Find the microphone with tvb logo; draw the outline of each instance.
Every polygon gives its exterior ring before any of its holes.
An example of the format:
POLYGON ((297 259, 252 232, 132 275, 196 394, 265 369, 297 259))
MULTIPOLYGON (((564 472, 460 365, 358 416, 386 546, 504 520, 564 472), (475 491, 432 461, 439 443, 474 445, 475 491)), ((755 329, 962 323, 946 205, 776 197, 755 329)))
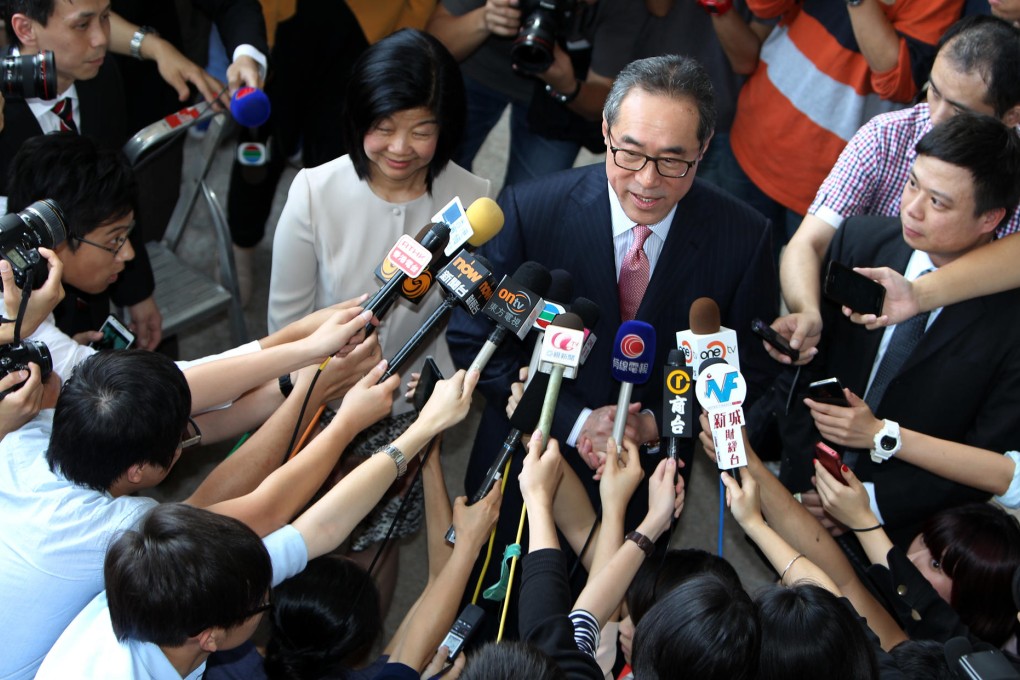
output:
POLYGON ((618 330, 613 350, 612 363, 612 376, 621 383, 613 429, 613 437, 618 446, 622 446, 634 384, 644 384, 649 379, 655 358, 656 336, 654 327, 646 322, 634 320, 624 321, 618 330))
POLYGON ((494 287, 494 278, 491 273, 492 264, 480 255, 474 255, 463 249, 457 256, 438 273, 437 279, 445 292, 444 300, 440 305, 398 351, 388 363, 386 371, 380 379, 380 383, 399 371, 401 367, 441 324, 446 321, 450 312, 458 305, 463 306, 471 315, 475 315, 493 295, 494 287))

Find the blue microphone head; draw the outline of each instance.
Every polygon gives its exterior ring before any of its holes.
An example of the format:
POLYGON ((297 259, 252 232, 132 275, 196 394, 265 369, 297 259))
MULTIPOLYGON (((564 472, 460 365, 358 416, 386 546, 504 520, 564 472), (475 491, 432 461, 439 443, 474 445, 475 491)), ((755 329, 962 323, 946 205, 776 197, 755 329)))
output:
POLYGON ((263 90, 247 87, 242 87, 232 97, 230 105, 231 114, 238 123, 245 127, 258 127, 264 124, 269 118, 271 109, 269 99, 263 90))
POLYGON ((656 335, 654 327, 645 321, 631 320, 623 323, 618 330, 613 348, 612 374, 617 381, 643 385, 649 378, 655 358, 656 342, 656 335))

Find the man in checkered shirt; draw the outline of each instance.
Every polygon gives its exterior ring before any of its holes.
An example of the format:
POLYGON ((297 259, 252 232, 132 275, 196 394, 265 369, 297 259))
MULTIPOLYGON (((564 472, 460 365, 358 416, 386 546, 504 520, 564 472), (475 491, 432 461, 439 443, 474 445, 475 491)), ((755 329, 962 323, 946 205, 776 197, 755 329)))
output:
MULTIPOLYGON (((822 259, 837 230, 848 217, 865 214, 898 216, 901 195, 916 154, 913 146, 935 125, 963 110, 996 116, 1009 126, 1020 125, 1020 82, 1015 75, 1020 67, 1020 29, 991 16, 972 16, 955 23, 942 38, 930 77, 927 100, 909 109, 875 116, 853 136, 818 192, 803 221, 787 247, 780 266, 782 292, 790 313, 777 319, 771 325, 801 351, 800 364, 813 359, 822 330, 820 307, 821 288, 820 283, 822 259)), ((1020 229, 1020 211, 1016 211, 997 231, 999 238, 1020 229)), ((790 359, 767 347, 775 360, 790 364, 790 359)))

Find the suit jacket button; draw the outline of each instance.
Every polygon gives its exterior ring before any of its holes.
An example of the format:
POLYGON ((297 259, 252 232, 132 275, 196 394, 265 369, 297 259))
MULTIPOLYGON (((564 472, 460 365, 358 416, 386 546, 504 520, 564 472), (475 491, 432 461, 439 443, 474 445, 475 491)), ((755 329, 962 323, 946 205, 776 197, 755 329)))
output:
POLYGON ((904 585, 899 585, 896 590, 897 594, 901 596, 901 597, 906 595, 907 593, 907 587, 904 585))

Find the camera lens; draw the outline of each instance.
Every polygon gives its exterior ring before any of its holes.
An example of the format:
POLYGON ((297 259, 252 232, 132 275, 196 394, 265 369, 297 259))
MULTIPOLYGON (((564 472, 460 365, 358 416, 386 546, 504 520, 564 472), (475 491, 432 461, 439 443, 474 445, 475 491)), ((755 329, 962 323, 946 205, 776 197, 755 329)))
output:
POLYGON ((51 199, 42 199, 31 204, 18 214, 28 227, 30 232, 35 235, 38 241, 38 246, 53 248, 63 242, 66 237, 65 217, 57 203, 51 199))
POLYGON ((27 98, 52 99, 57 96, 57 79, 53 52, 46 51, 33 55, 9 56, 0 59, 0 87, 5 95, 27 98))
POLYGON ((516 67, 522 72, 529 74, 539 74, 547 70, 553 62, 554 57, 556 22, 554 17, 547 11, 539 9, 526 18, 511 48, 511 58, 516 67))

